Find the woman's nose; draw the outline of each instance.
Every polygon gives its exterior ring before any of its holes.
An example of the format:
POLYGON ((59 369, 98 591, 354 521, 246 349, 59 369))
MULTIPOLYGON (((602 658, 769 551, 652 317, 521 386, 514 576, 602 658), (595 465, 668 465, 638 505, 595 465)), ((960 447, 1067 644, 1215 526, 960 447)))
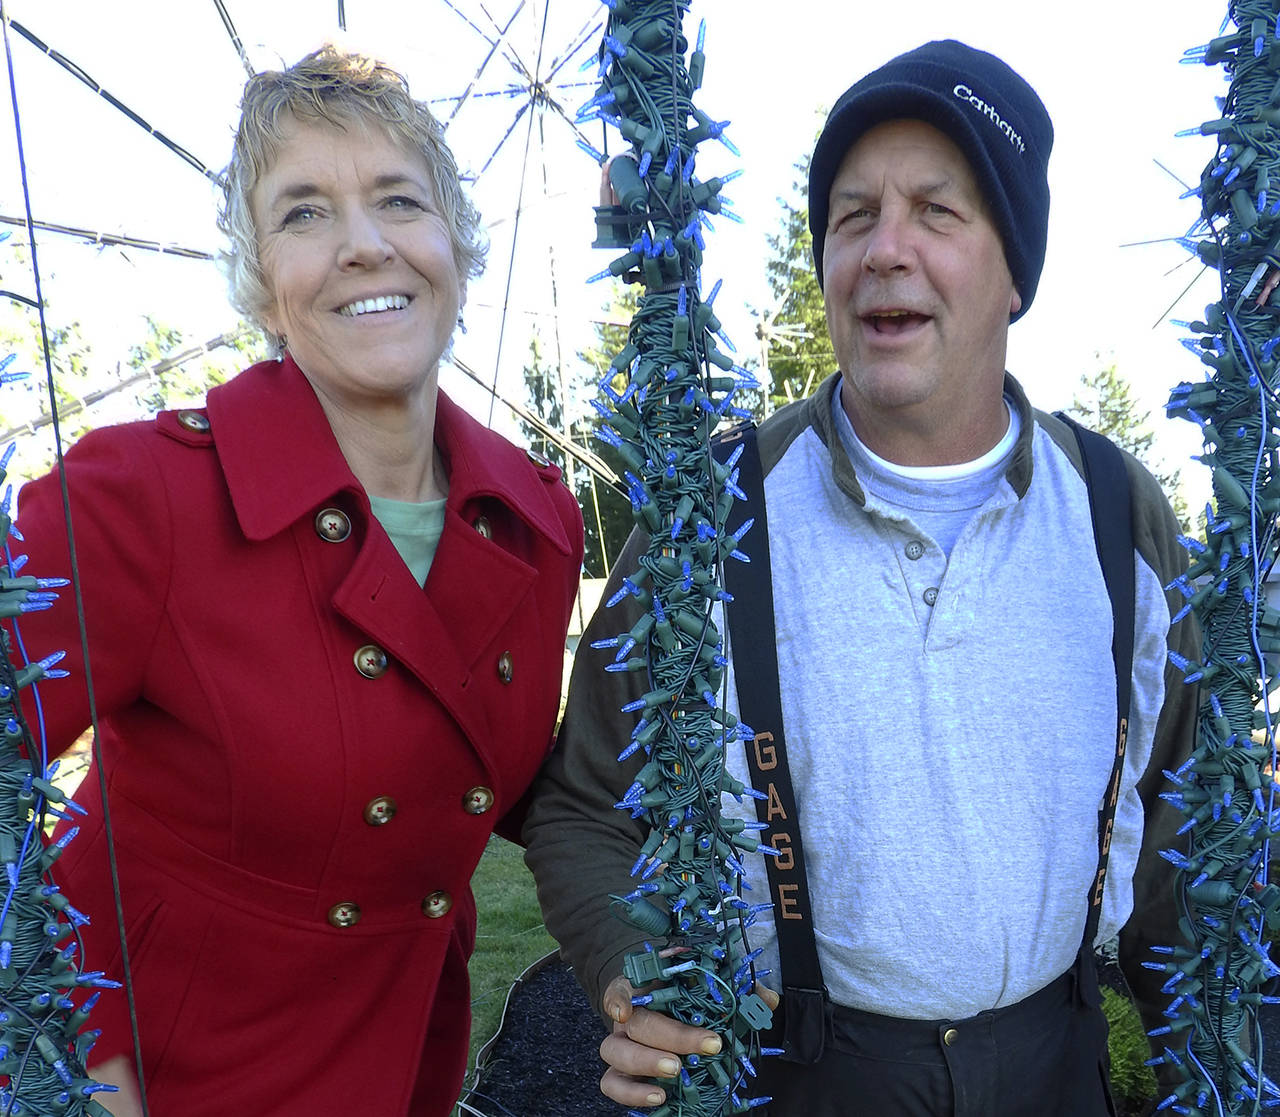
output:
POLYGON ((342 240, 339 252, 339 265, 343 267, 352 266, 374 267, 386 262, 394 253, 393 247, 384 235, 382 228, 374 215, 361 208, 349 212, 342 220, 342 240))

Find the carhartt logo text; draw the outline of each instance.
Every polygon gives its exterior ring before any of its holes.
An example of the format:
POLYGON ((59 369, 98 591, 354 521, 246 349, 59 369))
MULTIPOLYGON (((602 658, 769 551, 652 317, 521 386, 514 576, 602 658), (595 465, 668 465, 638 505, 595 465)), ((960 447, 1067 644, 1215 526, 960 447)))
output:
POLYGON ((962 83, 956 85, 952 91, 955 97, 966 102, 988 118, 1006 137, 1021 155, 1025 153, 1025 145, 1021 136, 999 113, 995 108, 973 92, 970 87, 962 83))

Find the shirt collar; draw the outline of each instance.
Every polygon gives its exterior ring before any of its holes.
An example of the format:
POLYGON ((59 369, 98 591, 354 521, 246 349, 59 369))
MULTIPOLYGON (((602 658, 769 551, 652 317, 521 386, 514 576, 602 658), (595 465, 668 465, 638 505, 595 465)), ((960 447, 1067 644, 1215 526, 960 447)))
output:
MULTIPOLYGON (((287 353, 283 360, 260 362, 209 392, 207 408, 214 442, 240 526, 247 538, 258 541, 270 537, 340 493, 349 492, 368 516, 368 498, 343 456, 313 389, 287 353)), ((481 496, 498 500, 563 553, 570 553, 570 544, 547 487, 554 474, 536 469, 525 453, 479 423, 442 394, 438 395, 434 440, 449 474, 448 507, 459 512, 468 501, 481 496)))
MULTIPOLYGON (((807 414, 810 422, 832 455, 834 477, 838 486, 860 506, 865 505, 865 494, 836 427, 832 408, 838 405, 833 398, 840 387, 841 374, 838 370, 825 379, 806 401, 807 414)), ((1025 495, 1030 485, 1032 473, 1032 446, 1035 424, 1035 416, 1024 390, 1015 378, 1007 372, 1004 376, 1003 393, 1018 421, 1019 427, 1016 441, 1007 463, 1005 476, 1019 500, 1025 495)))

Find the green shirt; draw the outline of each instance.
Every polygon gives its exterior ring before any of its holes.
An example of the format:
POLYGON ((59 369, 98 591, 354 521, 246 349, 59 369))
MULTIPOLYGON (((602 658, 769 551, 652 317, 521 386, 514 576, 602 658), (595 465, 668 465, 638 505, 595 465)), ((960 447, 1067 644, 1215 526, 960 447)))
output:
POLYGON ((424 586, 443 530, 446 500, 442 499, 418 503, 399 501, 370 495, 369 499, 373 514, 380 523, 420 586, 424 586))

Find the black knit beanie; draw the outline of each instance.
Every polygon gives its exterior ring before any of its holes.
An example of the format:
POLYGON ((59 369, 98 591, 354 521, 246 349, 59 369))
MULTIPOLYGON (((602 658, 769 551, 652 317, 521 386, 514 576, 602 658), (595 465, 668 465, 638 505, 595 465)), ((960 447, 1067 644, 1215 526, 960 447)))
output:
POLYGON ((818 283, 822 284, 823 254, 832 182, 847 152, 860 136, 880 122, 897 119, 921 119, 945 133, 966 155, 1001 235, 1007 263, 1023 305, 1012 321, 1026 312, 1034 297, 1045 256, 1049 205, 1047 164, 1053 141, 1053 125, 1041 100, 1029 84, 999 58, 954 40, 930 42, 895 58, 859 81, 842 95, 830 113, 814 150, 809 173, 809 218, 818 283))

